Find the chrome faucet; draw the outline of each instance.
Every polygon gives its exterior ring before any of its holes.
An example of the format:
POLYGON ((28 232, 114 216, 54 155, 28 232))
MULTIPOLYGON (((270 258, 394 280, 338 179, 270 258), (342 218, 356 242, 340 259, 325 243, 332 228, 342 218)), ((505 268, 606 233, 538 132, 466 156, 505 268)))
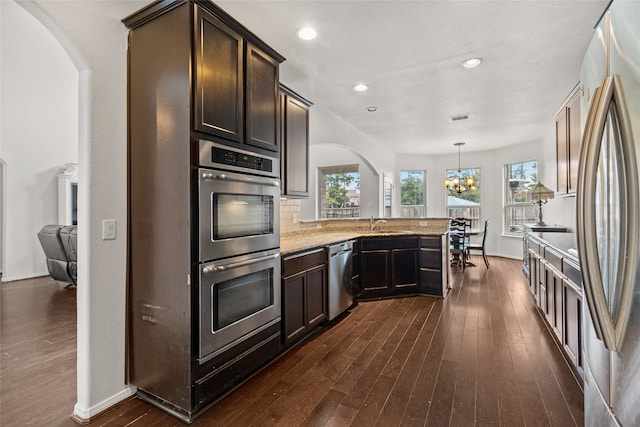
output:
POLYGON ((372 215, 370 218, 370 231, 374 231, 375 226, 380 223, 383 224, 387 223, 387 221, 383 219, 377 220, 374 223, 374 219, 372 215))

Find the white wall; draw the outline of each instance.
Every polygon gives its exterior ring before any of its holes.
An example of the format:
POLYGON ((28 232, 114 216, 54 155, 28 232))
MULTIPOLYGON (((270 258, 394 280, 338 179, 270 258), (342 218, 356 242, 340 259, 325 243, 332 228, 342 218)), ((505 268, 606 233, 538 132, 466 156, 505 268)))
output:
MULTIPOLYGON (((462 149, 461 162, 461 168, 481 168, 481 213, 482 219, 489 219, 490 223, 487 238, 487 252, 494 255, 516 258, 522 258, 522 243, 520 238, 503 235, 502 230, 503 217, 502 213, 503 199, 503 170, 505 164, 531 160, 538 160, 539 173, 543 174, 549 165, 543 161, 542 141, 534 141, 502 149, 477 152, 462 149)), ((397 159, 397 168, 395 176, 399 176, 401 170, 408 169, 427 170, 427 216, 436 217, 447 216, 446 202, 447 194, 444 184, 447 169, 458 169, 458 152, 452 144, 452 154, 435 156, 399 155, 397 159)), ((393 199, 396 206, 399 202, 399 190, 393 199)))
POLYGON ((394 173, 396 155, 390 149, 355 128, 321 106, 317 104, 311 107, 310 114, 310 183, 311 191, 309 199, 302 201, 301 214, 303 219, 315 219, 318 211, 317 206, 317 181, 316 172, 318 166, 325 166, 345 164, 359 164, 361 172, 365 171, 365 175, 361 180, 361 216, 372 216, 381 217, 383 204, 382 183, 384 173, 394 173), (377 183, 374 183, 374 176, 377 183))
POLYGON ((129 395, 134 391, 125 384, 126 242, 126 189, 127 105, 126 101, 127 45, 127 30, 120 21, 120 17, 108 18, 92 12, 91 2, 74 2, 43 0, 35 2, 27 1, 19 3, 48 27, 65 48, 79 72, 78 161, 79 165, 78 236, 78 286, 77 291, 78 309, 77 402, 74 408, 74 416, 85 420, 129 395), (115 240, 101 241, 103 219, 116 219, 118 236, 115 240))
POLYGON ((0 160, 0 274, 4 273, 3 272, 4 259, 5 233, 5 225, 4 218, 6 215, 5 210, 6 204, 4 198, 6 193, 6 189, 5 184, 6 183, 4 161, 0 160))
POLYGON ((0 5, 1 11, 1 47, 0 52, 2 99, 0 111, 2 126, 0 133, 0 155, 6 163, 5 226, 5 256, 2 281, 8 281, 48 274, 44 256, 36 235, 43 225, 57 223, 57 174, 63 170, 64 163, 78 162, 78 72, 60 44, 42 24, 22 8, 12 1, 1 1, 0 5))

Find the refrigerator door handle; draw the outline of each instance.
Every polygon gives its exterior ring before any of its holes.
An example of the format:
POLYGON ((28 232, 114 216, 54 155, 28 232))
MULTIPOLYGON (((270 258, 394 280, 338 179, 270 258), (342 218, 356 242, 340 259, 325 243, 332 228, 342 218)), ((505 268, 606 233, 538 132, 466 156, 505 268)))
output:
POLYGON ((631 124, 626 106, 620 76, 607 76, 595 94, 589 111, 584 133, 580 162, 577 195, 577 222, 579 255, 586 298, 597 335, 609 350, 621 351, 631 311, 638 261, 638 246, 634 240, 638 234, 640 228, 638 224, 639 200, 638 171, 636 161, 631 124), (622 226, 618 243, 621 255, 616 266, 609 266, 617 269, 615 289, 620 289, 617 314, 613 319, 606 296, 598 250, 598 242, 596 209, 597 201, 596 195, 598 170, 605 128, 610 110, 614 113, 614 124, 619 132, 620 139, 613 138, 614 143, 619 140, 620 160, 619 175, 612 178, 619 180, 620 194, 623 201, 619 219, 622 226))

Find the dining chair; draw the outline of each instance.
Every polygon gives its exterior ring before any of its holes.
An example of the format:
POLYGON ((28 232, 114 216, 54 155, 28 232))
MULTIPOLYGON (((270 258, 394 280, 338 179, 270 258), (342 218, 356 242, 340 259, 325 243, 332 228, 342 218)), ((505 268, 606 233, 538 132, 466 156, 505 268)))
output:
POLYGON ((476 244, 470 243, 467 247, 467 256, 471 256, 470 251, 481 251, 484 261, 486 268, 489 268, 489 263, 487 258, 485 245, 486 243, 487 232, 489 220, 487 219, 484 224, 484 229, 482 233, 482 240, 481 244, 476 244))
POLYGON ((465 220, 455 218, 450 220, 450 252, 452 256, 451 263, 459 265, 461 264, 464 272, 466 263, 467 249, 468 247, 467 224, 465 220))

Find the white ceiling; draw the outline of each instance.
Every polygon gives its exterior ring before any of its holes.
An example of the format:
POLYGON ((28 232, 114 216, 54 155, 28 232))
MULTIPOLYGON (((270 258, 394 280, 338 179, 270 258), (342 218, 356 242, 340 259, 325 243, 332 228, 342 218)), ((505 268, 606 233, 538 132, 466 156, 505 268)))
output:
MULTIPOLYGON (((399 153, 439 154, 456 152, 454 142, 465 141, 467 151, 491 149, 527 142, 539 142, 552 129, 553 115, 578 81, 582 58, 593 33, 593 28, 609 0, 463 1, 400 1, 308 1, 234 0, 215 2, 288 59, 281 66, 281 81, 321 107, 334 113, 372 138, 383 143, 399 153), (296 31, 307 24, 319 31, 316 40, 305 42, 296 37, 296 31), (472 71, 460 67, 462 60, 480 56, 485 62, 472 71), (353 85, 363 82, 369 86, 369 91, 358 93, 352 90, 353 85), (470 120, 452 123, 447 118, 470 113, 470 120), (373 114, 364 110, 371 105, 379 108, 373 114)), ((104 13, 119 13, 122 18, 148 2, 110 2, 104 13)))

